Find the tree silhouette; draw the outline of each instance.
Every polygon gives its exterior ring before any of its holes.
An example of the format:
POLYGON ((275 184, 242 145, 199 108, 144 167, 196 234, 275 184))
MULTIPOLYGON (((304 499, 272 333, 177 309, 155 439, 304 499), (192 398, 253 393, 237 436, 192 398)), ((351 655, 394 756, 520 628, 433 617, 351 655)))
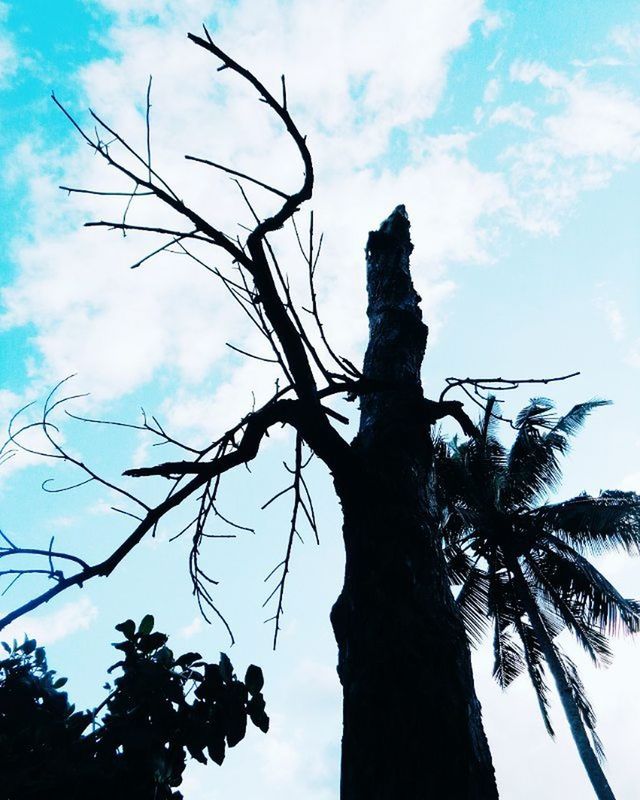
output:
POLYGON ((183 796, 176 788, 181 784, 187 753, 204 764, 208 758, 222 765, 226 747, 234 747, 244 738, 248 718, 265 733, 269 726, 262 694, 263 679, 261 669, 251 664, 243 682, 237 679, 227 655, 221 654, 220 663, 206 663, 198 652, 188 652, 176 658, 166 644, 167 635, 153 630, 154 618, 147 614, 138 626, 130 619, 115 627, 125 638, 113 645, 123 656, 108 672, 121 672, 104 688, 111 691, 93 711, 76 711, 63 688, 67 678, 57 678, 48 665, 45 650, 27 637, 22 644, 2 642, 7 655, 0 662, 0 766, 5 800, 39 800, 45 796, 81 800, 89 795, 99 800, 116 797, 146 800, 179 800, 183 796))
POLYGON ((19 448, 77 467, 84 481, 99 482, 126 504, 120 510, 137 520, 128 536, 106 558, 94 563, 49 546, 25 549, 6 537, 0 557, 21 565, 4 571, 14 582, 26 574, 40 575, 54 584, 1 618, 0 627, 75 586, 109 574, 173 510, 191 500, 197 505, 191 524, 174 534, 193 536, 189 566, 194 592, 204 615, 224 618, 214 602, 214 582, 198 562, 210 514, 220 514, 217 504, 222 475, 254 460, 271 428, 284 425, 293 430, 295 442, 289 491, 293 500, 287 547, 273 573, 274 647, 278 636, 293 544, 303 522, 316 531, 315 515, 304 473, 311 453, 329 469, 343 513, 346 562, 344 585, 331 616, 339 653, 338 670, 344 696, 341 783, 341 800, 435 797, 453 800, 492 800, 497 797, 494 773, 473 683, 469 646, 451 591, 439 536, 437 500, 433 487, 432 425, 449 415, 470 435, 475 430, 460 401, 444 399, 447 391, 459 389, 477 399, 472 389, 509 389, 521 381, 450 377, 439 400, 426 399, 419 376, 428 334, 411 280, 409 219, 401 205, 369 237, 366 249, 369 337, 362 371, 333 349, 320 317, 314 281, 322 240, 315 236, 312 214, 306 236, 293 216, 312 196, 314 184, 313 164, 307 142, 288 111, 285 77, 278 98, 252 73, 221 50, 205 29, 204 37, 189 34, 190 41, 217 60, 221 70, 245 81, 284 127, 301 160, 304 174, 298 190, 287 192, 243 172, 199 156, 185 156, 206 168, 220 170, 235 179, 255 222, 244 239, 226 233, 193 206, 163 178, 152 156, 149 133, 151 81, 147 95, 146 152, 141 153, 93 111, 91 133, 53 98, 91 150, 131 186, 126 193, 63 186, 66 191, 125 197, 123 218, 85 223, 124 232, 156 234, 159 245, 133 265, 139 267, 160 252, 178 252, 210 271, 260 333, 272 353, 269 357, 246 355, 278 364, 281 372, 273 396, 203 448, 197 450, 171 436, 154 417, 144 417, 140 424, 87 420, 141 430, 186 453, 186 458, 126 471, 128 478, 163 477, 171 484, 162 501, 151 506, 129 487, 104 478, 65 446, 55 417, 71 398, 63 381, 45 401, 40 421, 22 423, 19 412, 12 420, 5 454, 19 448), (294 297, 286 268, 280 264, 270 238, 286 224, 294 225, 309 282, 305 305, 294 297), (361 403, 358 435, 349 443, 336 426, 349 420, 328 404, 337 396, 361 403), (128 206, 140 194, 156 205, 162 225, 140 226, 127 221, 128 206), (269 216, 259 215, 246 192, 256 188, 276 204, 269 216), (227 255, 228 266, 210 266, 210 253, 227 255), (28 436, 37 428, 46 443, 38 448, 28 436), (36 566, 22 567, 22 557, 35 558, 36 566))
POLYGON ((478 436, 462 443, 439 441, 437 467, 443 514, 442 528, 450 572, 455 583, 462 585, 456 600, 472 642, 482 639, 490 620, 493 627, 494 677, 504 689, 526 669, 534 688, 547 731, 554 735, 548 713, 548 688, 545 681, 545 666, 551 672, 584 767, 600 800, 615 798, 600 764, 604 752, 595 731, 595 717, 573 662, 554 640, 563 629, 569 630, 597 665, 608 663, 611 656, 606 635, 622 632, 635 633, 640 629, 640 602, 623 598, 587 557, 616 549, 637 554, 640 550, 640 497, 631 492, 606 491, 595 497, 584 494, 560 503, 542 502, 561 483, 560 457, 568 451, 569 437, 577 433, 590 411, 604 404, 601 400, 576 405, 566 414, 557 418, 551 401, 537 397, 520 412, 515 421, 517 434, 509 451, 497 440, 495 400, 488 403, 478 436))

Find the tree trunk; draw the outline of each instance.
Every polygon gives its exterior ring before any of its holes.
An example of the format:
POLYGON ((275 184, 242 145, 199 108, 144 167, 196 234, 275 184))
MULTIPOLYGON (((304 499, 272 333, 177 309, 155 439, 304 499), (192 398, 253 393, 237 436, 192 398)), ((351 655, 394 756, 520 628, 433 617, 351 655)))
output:
POLYGON ((535 601, 531 594, 516 557, 508 559, 508 566, 514 577, 515 583, 520 597, 553 678, 579 754, 597 797, 601 800, 615 800, 615 796, 593 749, 566 677, 565 671, 551 639, 541 618, 535 601))
POLYGON ((380 390, 362 397, 360 429, 352 447, 362 466, 355 474, 335 479, 343 510, 346 563, 344 586, 331 614, 339 652, 338 670, 343 689, 344 727, 342 749, 341 800, 493 800, 498 797, 491 758, 474 689, 469 648, 463 626, 456 613, 431 507, 432 445, 419 374, 428 337, 409 272, 409 223, 402 205, 368 239, 367 256, 370 338, 364 362, 364 378, 380 382, 380 390))

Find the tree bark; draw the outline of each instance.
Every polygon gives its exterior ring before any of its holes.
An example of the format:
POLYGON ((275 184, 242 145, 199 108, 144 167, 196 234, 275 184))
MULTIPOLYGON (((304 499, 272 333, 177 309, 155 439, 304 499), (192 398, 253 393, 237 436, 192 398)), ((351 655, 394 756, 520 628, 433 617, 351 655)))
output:
POLYGON ((598 800, 615 800, 615 796, 593 749, 566 677, 565 671, 551 639, 541 618, 535 601, 532 596, 517 559, 513 557, 506 562, 514 578, 516 587, 521 600, 555 683, 575 743, 581 759, 598 800))
POLYGON ((336 488, 343 507, 346 562, 344 586, 331 614, 339 652, 338 670, 343 689, 344 728, 342 745, 341 800, 493 800, 498 797, 492 763, 474 687, 468 643, 451 594, 431 504, 432 448, 420 377, 427 336, 409 270, 409 221, 402 205, 370 235, 367 247, 367 278, 370 337, 364 364, 364 378, 379 381, 382 389, 361 398, 360 430, 352 446, 361 466, 355 474, 336 477, 336 488))

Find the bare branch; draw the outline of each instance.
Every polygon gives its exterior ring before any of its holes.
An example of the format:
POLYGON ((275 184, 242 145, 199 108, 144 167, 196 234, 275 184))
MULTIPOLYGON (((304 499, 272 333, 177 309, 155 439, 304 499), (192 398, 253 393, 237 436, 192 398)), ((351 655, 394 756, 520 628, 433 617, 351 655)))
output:
POLYGON ((532 378, 518 379, 505 379, 501 377, 491 378, 470 378, 472 377, 461 378, 449 377, 445 379, 447 384, 440 395, 440 401, 442 401, 445 395, 451 390, 464 385, 476 386, 488 390, 499 391, 503 391, 519 387, 524 384, 540 384, 545 385, 550 383, 564 381, 580 375, 579 370, 571 373, 555 377, 532 378))
POLYGON ((113 230, 134 231, 146 232, 167 235, 175 237, 174 241, 169 244, 173 244, 184 239, 193 239, 202 241, 211 244, 215 244, 210 238, 200 235, 196 232, 186 232, 152 226, 144 226, 100 220, 101 221, 93 221, 84 223, 84 227, 106 227, 113 230))
MULTIPOLYGON (((224 454, 212 461, 190 461, 168 462, 151 467, 134 468, 124 471, 124 475, 134 477, 159 476, 171 478, 192 474, 205 476, 208 480, 230 469, 253 459, 257 453, 260 443, 268 428, 277 423, 288 423, 294 425, 297 421, 297 400, 278 400, 249 415, 243 423, 245 429, 241 442, 234 451, 224 454)), ((226 436, 231 437, 229 432, 226 436)))
POLYGON ((188 155, 185 155, 185 159, 191 161, 204 164, 212 167, 231 175, 241 179, 246 180, 271 192, 284 199, 288 199, 289 195, 282 191, 251 176, 207 159, 188 155))
MULTIPOLYGON (((61 184, 58 188, 70 194, 74 193, 77 194, 85 194, 97 196, 118 197, 131 197, 135 190, 130 192, 110 191, 103 191, 70 187, 61 184)), ((148 191, 136 193, 136 197, 153 196, 155 192, 148 191)))
POLYGON ((148 176, 148 183, 152 182, 151 151, 150 134, 150 121, 152 77, 150 74, 147 88, 146 101, 146 142, 147 154, 148 176))

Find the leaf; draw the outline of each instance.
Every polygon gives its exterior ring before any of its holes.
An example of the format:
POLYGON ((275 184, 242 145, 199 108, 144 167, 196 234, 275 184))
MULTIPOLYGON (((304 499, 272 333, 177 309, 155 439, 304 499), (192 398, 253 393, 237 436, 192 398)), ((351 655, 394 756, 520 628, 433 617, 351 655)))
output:
POLYGON ((249 716, 253 724, 266 734, 269 728, 269 718, 265 712, 265 702, 263 697, 261 694, 257 694, 248 701, 247 709, 249 716))
POLYGON ((72 714, 67 721, 67 725, 70 731, 76 736, 80 734, 87 726, 91 721, 94 715, 90 712, 84 711, 80 711, 72 714))
POLYGON ((53 687, 54 689, 58 689, 62 688, 67 682, 68 680, 66 677, 62 677, 58 679, 53 683, 53 687))
POLYGON ((10 654, 12 651, 10 646, 7 642, 3 641, 1 643, 6 652, 10 654))
POLYGON ((489 623, 488 609, 489 579, 485 572, 474 567, 470 571, 456 599, 456 605, 459 613, 463 620, 468 637, 472 646, 477 646, 481 643, 489 623))
POLYGON ((24 653, 26 655, 28 655, 35 651, 37 645, 35 639, 25 639, 25 641, 20 648, 24 653))
POLYGON ((135 622, 131 619, 127 619, 127 620, 115 626, 115 629, 120 632, 124 635, 126 639, 131 640, 135 637, 136 629, 135 622))
POLYGON ((138 630, 138 635, 146 635, 150 634, 153 629, 155 622, 152 614, 145 615, 140 624, 138 630))
POLYGON ((164 646, 156 653, 155 658, 156 662, 162 666, 169 667, 173 665, 174 661, 173 653, 171 649, 165 646, 164 646))
POLYGON ((494 632, 494 662, 493 675, 500 686, 504 689, 521 673, 524 667, 523 655, 521 649, 511 638, 508 628, 501 630, 498 621, 497 617, 494 632))
POLYGON ((150 653, 165 645, 168 639, 168 636, 162 633, 156 631, 147 635, 141 636, 139 644, 139 649, 145 653, 150 653))
POLYGON ((536 559, 536 566, 561 597, 570 601, 574 610, 579 609, 580 617, 586 625, 598 627, 603 632, 611 634, 626 632, 633 633, 640 631, 640 604, 635 600, 624 598, 606 578, 586 559, 570 547, 554 537, 548 536, 549 545, 536 559))
POLYGON ((132 654, 135 650, 135 646, 133 642, 127 641, 123 641, 125 642, 120 642, 112 643, 112 646, 128 655, 132 654))
POLYGON ((563 541, 569 543, 583 552, 599 555, 611 550, 621 550, 637 556, 640 552, 640 496, 632 492, 606 491, 595 497, 583 494, 563 502, 546 505, 532 511, 528 515, 531 525, 539 530, 550 530, 563 541))
POLYGON ((244 681, 248 691, 251 695, 255 695, 261 692, 264 685, 264 680, 261 668, 252 664, 247 669, 244 681))
MULTIPOLYGON (((521 614, 515 614, 514 620, 517 631, 523 646, 523 654, 530 680, 535 692, 539 707, 547 733, 554 739, 555 735, 549 714, 550 706, 548 697, 549 691, 545 678, 545 656, 540 643, 531 625, 523 619, 521 614)), ((541 614, 543 627, 547 628, 549 646, 555 650, 555 646, 552 641, 553 631, 549 625, 547 619, 541 614)))
POLYGON ((204 755, 202 749, 191 743, 187 741, 186 745, 187 749, 191 756, 199 762, 206 765, 207 763, 206 757, 204 755))
POLYGON ((187 652, 180 656, 176 661, 176 666, 183 668, 189 666, 198 660, 202 658, 201 654, 196 652, 187 652))
POLYGON ((231 713, 227 721, 227 734, 226 739, 229 747, 234 747, 245 737, 247 722, 247 714, 245 710, 238 708, 231 713))
POLYGON ((204 679, 196 689, 195 694, 198 699, 210 701, 216 701, 222 696, 224 688, 224 683, 220 666, 217 664, 206 664, 204 671, 205 672, 204 679))
POLYGON ((210 738, 207 744, 207 752, 212 761, 221 766, 225 757, 225 742, 224 737, 214 733, 210 738))
POLYGON ((596 408, 612 404, 610 400, 594 399, 583 403, 575 405, 567 414, 560 418, 554 427, 554 430, 570 436, 575 435, 583 425, 588 415, 596 408))
POLYGON ((219 664, 221 673, 223 678, 226 683, 231 683, 233 679, 233 667, 230 660, 226 654, 221 652, 220 657, 219 664))

